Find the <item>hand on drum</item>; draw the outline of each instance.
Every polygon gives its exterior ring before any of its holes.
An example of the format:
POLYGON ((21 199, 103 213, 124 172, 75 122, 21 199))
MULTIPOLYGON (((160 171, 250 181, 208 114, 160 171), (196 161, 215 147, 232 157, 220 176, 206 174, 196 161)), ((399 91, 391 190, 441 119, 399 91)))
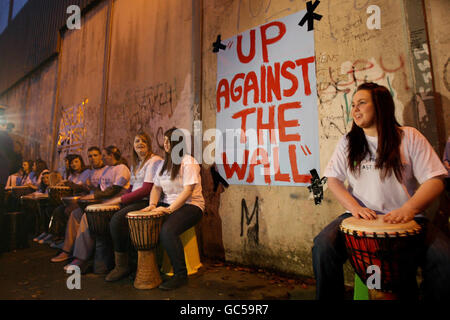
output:
POLYGON ((170 214, 171 212, 171 210, 170 209, 166 207, 161 206, 156 208, 151 211, 153 213, 161 213, 170 214))
POLYGON ((383 220, 384 222, 389 223, 395 224, 398 223, 406 223, 410 221, 414 218, 415 215, 413 211, 403 207, 394 210, 384 215, 383 220))
POLYGON ((351 210, 351 214, 356 218, 358 219, 361 218, 367 220, 376 220, 377 218, 377 214, 372 210, 368 208, 362 207, 361 206, 357 208, 351 210))
POLYGON ((156 207, 155 205, 151 205, 149 206, 144 208, 140 211, 149 212, 155 209, 156 207))
POLYGON ((142 209, 141 211, 145 212, 160 213, 164 213, 169 214, 171 213, 170 209, 167 208, 162 206, 158 207, 155 206, 155 205, 151 205, 147 207, 142 209))

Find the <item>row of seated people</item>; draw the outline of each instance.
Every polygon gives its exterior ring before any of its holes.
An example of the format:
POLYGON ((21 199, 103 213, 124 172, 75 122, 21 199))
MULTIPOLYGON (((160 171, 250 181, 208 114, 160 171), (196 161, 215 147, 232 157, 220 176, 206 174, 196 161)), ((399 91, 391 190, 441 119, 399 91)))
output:
MULTIPOLYGON (((63 241, 59 244, 60 252, 50 260, 56 262, 70 262, 64 267, 65 271, 71 266, 78 266, 84 274, 90 266, 89 261, 94 257, 93 272, 99 274, 106 274, 105 281, 116 281, 128 275, 131 271, 129 259, 130 232, 126 216, 128 212, 139 211, 144 214, 163 215, 164 219, 158 240, 166 252, 173 269, 174 276, 163 282, 158 288, 165 290, 177 288, 187 283, 187 270, 183 245, 179 235, 197 224, 202 217, 204 209, 204 201, 201 184, 200 167, 197 161, 189 154, 180 154, 180 161, 174 161, 172 157, 172 149, 179 144, 185 143, 182 137, 178 141, 174 133, 178 129, 172 128, 164 133, 164 159, 152 152, 150 137, 143 130, 136 134, 133 141, 133 157, 130 169, 117 146, 110 146, 101 150, 97 147, 88 148, 89 169, 86 168, 81 155, 66 156, 66 167, 70 173, 57 184, 70 187, 74 194, 84 194, 78 199, 87 203, 101 203, 105 205, 118 205, 119 209, 114 213, 108 225, 112 243, 104 237, 97 236, 91 232, 84 208, 80 206, 80 201, 62 204, 52 210, 50 228, 34 240, 41 243, 45 243, 63 233, 63 241)), ((42 174, 40 183, 49 185, 48 172, 42 174)), ((48 188, 44 188, 38 192, 48 192, 48 188)), ((184 152, 184 147, 178 148, 184 152)))
MULTIPOLYGON (((35 198, 41 195, 48 195, 50 186, 60 186, 67 185, 76 193, 81 193, 88 190, 81 185, 89 175, 90 171, 85 165, 81 155, 70 154, 65 157, 65 166, 57 172, 50 172, 45 161, 38 159, 34 161, 29 160, 23 161, 21 169, 16 173, 9 176, 5 187, 6 191, 6 205, 7 211, 16 211, 21 209, 26 212, 35 209, 35 203, 21 203, 21 196, 27 194, 35 198)), ((29 229, 35 224, 35 228, 32 232, 40 234, 32 240, 41 243, 51 243, 52 247, 56 247, 62 238, 61 227, 64 228, 57 220, 48 227, 49 221, 53 221, 52 217, 63 208, 59 207, 54 213, 55 206, 49 205, 45 202, 45 207, 40 209, 45 211, 44 217, 35 217, 27 214, 27 223, 29 229)), ((29 197, 24 199, 30 199, 29 197)))

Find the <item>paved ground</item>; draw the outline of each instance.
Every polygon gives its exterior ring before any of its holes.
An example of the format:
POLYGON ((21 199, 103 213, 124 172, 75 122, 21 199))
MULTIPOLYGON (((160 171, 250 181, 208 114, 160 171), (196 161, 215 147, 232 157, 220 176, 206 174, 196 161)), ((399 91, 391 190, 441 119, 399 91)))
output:
POLYGON ((314 279, 282 276, 261 269, 256 270, 215 261, 203 261, 203 266, 197 274, 190 276, 188 285, 179 289, 167 292, 157 289, 140 291, 133 287, 133 277, 131 276, 114 283, 108 283, 104 281, 104 276, 91 273, 81 276, 81 289, 68 290, 66 283, 69 276, 63 269, 64 263, 51 263, 49 259, 56 254, 56 250, 44 245, 32 243, 30 248, 16 250, 0 254, 0 300, 8 299, 19 300, 25 299, 38 300, 107 300, 111 299, 128 300, 139 300, 143 299, 162 300, 250 300, 272 299, 310 300, 314 298, 315 292, 314 279))

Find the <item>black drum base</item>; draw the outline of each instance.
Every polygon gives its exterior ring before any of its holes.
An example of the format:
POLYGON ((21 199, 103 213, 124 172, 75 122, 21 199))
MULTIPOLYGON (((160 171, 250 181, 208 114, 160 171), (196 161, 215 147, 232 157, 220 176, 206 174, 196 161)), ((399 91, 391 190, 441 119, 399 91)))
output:
POLYGON ((28 248, 29 246, 28 235, 26 223, 26 215, 22 212, 18 211, 16 212, 9 212, 4 215, 3 220, 4 224, 5 238, 6 242, 4 246, 5 251, 12 251, 18 249, 28 248))

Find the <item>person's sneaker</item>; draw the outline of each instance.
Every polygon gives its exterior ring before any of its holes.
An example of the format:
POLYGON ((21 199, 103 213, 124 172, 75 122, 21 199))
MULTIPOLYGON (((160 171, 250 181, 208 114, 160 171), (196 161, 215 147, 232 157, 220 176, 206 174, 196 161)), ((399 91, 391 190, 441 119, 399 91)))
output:
POLYGON ((46 233, 44 232, 42 233, 38 236, 34 238, 33 239, 34 242, 37 242, 49 234, 46 233))
POLYGON ((58 241, 54 241, 50 244, 50 248, 52 248, 62 250, 62 249, 64 245, 64 240, 60 240, 58 241))
POLYGON ((50 242, 53 236, 52 234, 48 234, 43 238, 41 238, 38 242, 39 244, 43 244, 48 242, 49 240, 50 242))
POLYGON ((162 290, 172 290, 180 287, 187 284, 188 280, 187 276, 183 275, 182 276, 178 275, 179 276, 176 275, 171 278, 171 279, 166 281, 161 284, 158 288, 162 290))
POLYGON ((88 262, 75 258, 72 262, 64 266, 64 271, 66 271, 66 273, 70 266, 77 266, 80 268, 81 274, 86 274, 90 266, 88 262))
POLYGON ((63 251, 61 253, 51 259, 51 262, 62 262, 70 259, 70 255, 67 253, 63 251))

